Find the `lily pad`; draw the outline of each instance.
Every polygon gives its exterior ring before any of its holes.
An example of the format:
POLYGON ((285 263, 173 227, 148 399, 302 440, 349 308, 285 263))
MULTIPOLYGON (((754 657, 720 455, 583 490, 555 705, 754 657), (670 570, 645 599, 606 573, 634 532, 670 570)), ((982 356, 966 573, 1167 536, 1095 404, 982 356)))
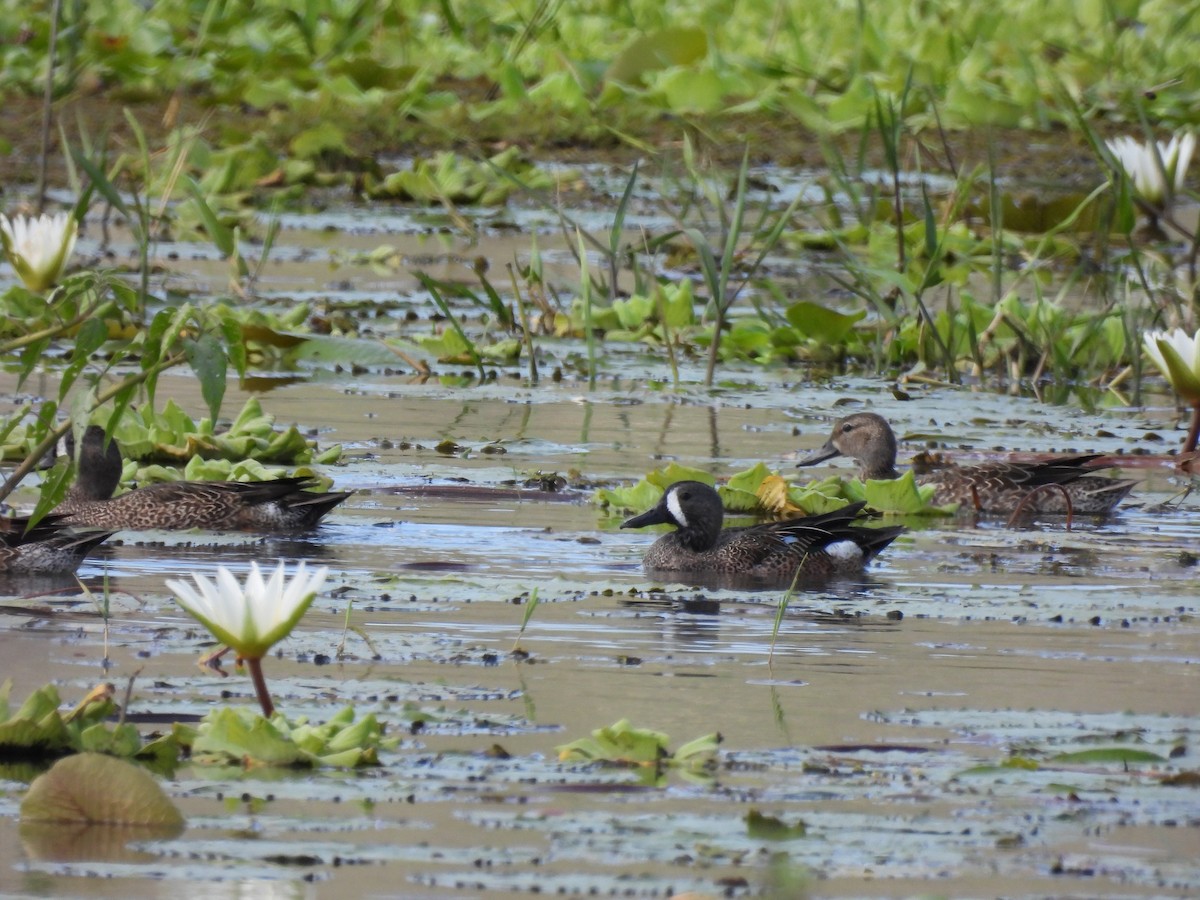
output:
POLYGON ((144 826, 182 830, 185 819, 151 775, 136 765, 99 753, 80 753, 59 761, 46 773, 34 781, 21 803, 22 822, 54 822, 144 826))

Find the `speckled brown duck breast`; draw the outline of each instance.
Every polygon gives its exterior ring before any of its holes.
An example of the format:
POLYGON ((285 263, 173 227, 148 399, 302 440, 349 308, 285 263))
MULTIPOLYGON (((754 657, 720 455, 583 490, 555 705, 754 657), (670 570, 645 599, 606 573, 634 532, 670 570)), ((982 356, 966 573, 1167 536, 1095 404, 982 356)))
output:
POLYGON ((184 530, 188 529, 265 531, 269 532, 306 530, 315 527, 323 516, 351 495, 344 492, 317 492, 306 490, 316 483, 308 478, 284 478, 263 482, 172 482, 148 485, 116 497, 111 497, 120 479, 122 460, 116 443, 110 440, 106 448, 104 431, 94 424, 86 429, 79 452, 77 481, 56 511, 66 524, 95 526, 118 530, 184 530))
POLYGON ((111 535, 111 531, 94 530, 76 531, 62 523, 60 516, 51 515, 42 518, 33 528, 29 528, 29 521, 26 517, 0 518, 0 574, 54 574, 74 572, 89 553, 111 535))
MULTIPOLYGON (((917 483, 935 486, 933 502, 937 504, 958 503, 965 510, 1010 514, 1022 509, 1031 513, 1108 515, 1128 494, 1136 483, 1103 475, 1088 465, 1099 456, 1094 454, 1055 459, 1042 462, 995 462, 969 466, 950 466, 916 474, 917 483)), ((859 463, 861 479, 893 479, 900 476, 896 469, 897 441, 888 421, 875 413, 861 412, 837 420, 826 445, 798 462, 800 466, 811 465, 839 455, 851 457, 859 463)))
POLYGON ((646 553, 643 563, 645 570, 733 576, 777 582, 790 580, 798 573, 805 578, 823 578, 860 573, 865 565, 906 529, 900 526, 875 529, 850 525, 865 503, 851 504, 831 513, 740 528, 722 529, 724 513, 720 497, 711 486, 695 481, 682 481, 669 486, 656 508, 626 521, 621 528, 636 528, 656 524, 673 524, 676 530, 658 539, 646 553))

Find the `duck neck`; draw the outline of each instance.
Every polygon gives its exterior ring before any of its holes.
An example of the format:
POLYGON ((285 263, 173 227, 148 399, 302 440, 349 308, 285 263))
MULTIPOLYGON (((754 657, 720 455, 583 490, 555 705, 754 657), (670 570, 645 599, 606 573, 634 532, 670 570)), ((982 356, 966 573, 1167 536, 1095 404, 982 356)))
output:
POLYGON ((718 516, 716 520, 700 518, 689 522, 687 527, 678 528, 676 532, 677 538, 688 550, 698 553, 711 549, 716 543, 722 527, 722 517, 718 516))
POLYGON ((101 501, 110 499, 120 482, 122 467, 119 454, 113 459, 90 459, 86 449, 80 460, 76 480, 70 491, 68 496, 75 500, 84 501, 101 501))
POLYGON ((894 465, 894 461, 883 463, 877 462, 869 465, 865 460, 860 469, 860 479, 864 481, 869 480, 891 480, 899 478, 900 474, 894 465))
POLYGON ((856 457, 860 465, 860 476, 862 480, 889 480, 898 478, 899 474, 895 467, 897 452, 897 441, 889 426, 885 428, 878 440, 872 442, 856 457))

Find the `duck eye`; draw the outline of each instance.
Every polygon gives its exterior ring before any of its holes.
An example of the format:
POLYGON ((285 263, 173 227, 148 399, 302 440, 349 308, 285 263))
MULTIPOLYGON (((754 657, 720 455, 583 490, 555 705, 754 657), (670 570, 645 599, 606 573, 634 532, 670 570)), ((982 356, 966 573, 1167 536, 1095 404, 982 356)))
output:
POLYGON ((841 429, 842 433, 848 433, 854 430, 854 424, 850 422, 846 422, 842 424, 841 429))

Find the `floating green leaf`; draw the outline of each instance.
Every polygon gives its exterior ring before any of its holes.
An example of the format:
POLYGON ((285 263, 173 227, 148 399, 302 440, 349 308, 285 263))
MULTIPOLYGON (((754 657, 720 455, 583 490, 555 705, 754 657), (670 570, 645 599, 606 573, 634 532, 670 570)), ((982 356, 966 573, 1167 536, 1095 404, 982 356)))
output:
POLYGON ((1123 747, 1110 747, 1058 754, 1048 761, 1055 764, 1098 763, 1118 763, 1122 764, 1137 763, 1162 763, 1167 761, 1164 757, 1149 751, 1123 747))
POLYGON ((190 745, 193 759, 199 762, 223 764, 234 763, 283 767, 312 767, 319 766, 349 768, 378 764, 378 749, 395 747, 397 740, 384 738, 382 727, 372 713, 356 720, 353 708, 345 707, 325 723, 313 724, 302 718, 293 723, 278 713, 269 720, 247 708, 224 707, 208 714, 194 730, 182 733, 181 740, 190 745))
POLYGON ((752 838, 781 841, 790 840, 806 837, 807 831, 805 823, 800 820, 793 824, 787 824, 777 817, 765 815, 754 808, 747 812, 745 819, 748 835, 752 838))
POLYGON ((182 831, 185 819, 152 776, 140 767, 114 757, 98 753, 80 753, 59 761, 46 773, 35 780, 21 802, 21 822, 47 822, 116 825, 164 829, 171 835, 182 831))
POLYGON ((668 737, 664 733, 635 727, 625 718, 610 726, 594 730, 591 736, 557 747, 560 761, 600 762, 615 765, 643 767, 674 766, 697 770, 705 768, 713 763, 721 737, 715 733, 698 738, 686 744, 675 754, 668 752, 668 737))

